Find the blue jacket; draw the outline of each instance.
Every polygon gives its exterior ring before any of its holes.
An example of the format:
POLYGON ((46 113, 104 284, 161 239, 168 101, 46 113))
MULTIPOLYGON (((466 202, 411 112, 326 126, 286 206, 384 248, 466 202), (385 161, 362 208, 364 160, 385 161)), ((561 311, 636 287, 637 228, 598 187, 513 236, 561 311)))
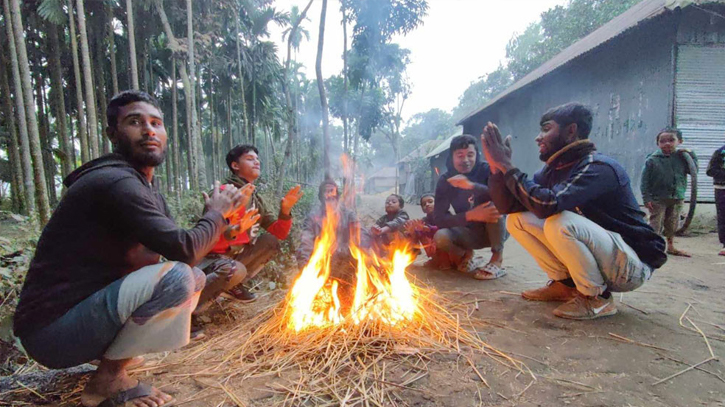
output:
POLYGON ((566 147, 549 159, 544 167, 534 175, 533 181, 524 173, 517 169, 512 169, 505 174, 499 173, 491 175, 489 185, 492 198, 500 213, 509 213, 529 211, 542 219, 567 210, 576 212, 601 226, 606 230, 620 234, 625 242, 634 250, 642 261, 655 269, 661 267, 666 261, 665 242, 645 221, 645 214, 641 211, 632 191, 629 177, 623 167, 611 158, 596 152, 593 144, 587 140, 581 140, 566 147))
POLYGON ((474 190, 467 190, 454 187, 448 183, 448 179, 460 173, 454 169, 451 154, 447 160, 448 171, 441 176, 437 183, 435 193, 435 203, 433 217, 436 225, 440 228, 448 228, 477 223, 475 222, 467 222, 465 218, 465 212, 477 205, 491 201, 491 198, 487 184, 491 173, 489 165, 481 160, 482 153, 477 150, 476 163, 471 171, 465 174, 474 185, 474 190), (448 212, 452 205, 455 215, 448 212))

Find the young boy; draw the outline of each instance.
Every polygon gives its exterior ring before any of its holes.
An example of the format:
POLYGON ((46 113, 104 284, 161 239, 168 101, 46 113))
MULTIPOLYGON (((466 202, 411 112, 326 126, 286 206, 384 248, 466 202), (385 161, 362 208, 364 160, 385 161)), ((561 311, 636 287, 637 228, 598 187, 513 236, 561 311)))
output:
POLYGON ((377 220, 374 226, 371 227, 371 232, 376 247, 382 250, 378 253, 384 253, 387 246, 397 237, 403 234, 406 221, 409 221, 409 215, 403 210, 404 202, 402 196, 396 194, 392 194, 386 198, 385 205, 386 214, 377 220))
POLYGON ((714 183, 718 232, 719 240, 723 247, 718 254, 721 256, 725 256, 725 145, 714 152, 707 168, 706 174, 713 178, 714 183))
POLYGON ((438 228, 435 224, 433 217, 435 198, 434 194, 430 193, 422 194, 420 201, 421 209, 425 215, 422 219, 410 220, 406 222, 406 229, 410 237, 423 248, 430 259, 426 262, 425 266, 432 266, 442 270, 446 270, 451 268, 450 260, 447 253, 440 251, 436 251, 434 236, 438 228))
POLYGON ((683 141, 682 132, 675 128, 665 128, 657 135, 656 140, 659 149, 648 156, 642 173, 641 192, 645 206, 649 211, 649 223, 656 232, 663 234, 667 241, 667 254, 677 256, 692 257, 687 253, 674 247, 674 236, 678 226, 679 217, 684 201, 687 184, 688 167, 683 154, 690 154, 697 165, 697 159, 695 154, 688 150, 678 150, 677 148, 683 141))

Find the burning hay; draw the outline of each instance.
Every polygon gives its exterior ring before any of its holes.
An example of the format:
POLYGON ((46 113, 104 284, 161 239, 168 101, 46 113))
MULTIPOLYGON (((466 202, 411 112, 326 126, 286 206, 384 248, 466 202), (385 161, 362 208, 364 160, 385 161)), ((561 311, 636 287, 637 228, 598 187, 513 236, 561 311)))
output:
MULTIPOLYGON (((479 379, 487 386, 487 382, 471 360, 475 354, 483 354, 512 369, 534 376, 524 364, 487 345, 476 335, 462 328, 459 315, 451 312, 456 307, 451 302, 409 281, 405 271, 415 258, 403 243, 389 247, 390 256, 380 258, 353 241, 348 249, 353 260, 348 269, 334 257, 341 252, 335 248, 337 219, 330 209, 308 265, 302 271, 284 301, 241 326, 195 349, 187 356, 187 360, 204 360, 205 369, 197 374, 215 377, 229 396, 236 400, 230 383, 258 377, 285 378, 285 383, 275 380, 268 387, 284 396, 286 405, 396 405, 402 401, 400 393, 404 391, 422 392, 426 396, 435 395, 428 390, 411 386, 428 375, 427 365, 435 353, 452 353, 466 359, 479 379)), ((465 321, 475 333, 473 324, 464 313, 465 321)))

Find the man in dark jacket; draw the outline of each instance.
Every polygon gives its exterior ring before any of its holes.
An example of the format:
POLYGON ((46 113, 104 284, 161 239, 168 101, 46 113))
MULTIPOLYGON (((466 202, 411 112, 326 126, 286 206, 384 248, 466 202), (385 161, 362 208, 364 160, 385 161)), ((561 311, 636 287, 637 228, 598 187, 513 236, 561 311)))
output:
POLYGON ((100 359, 100 364, 80 396, 83 406, 96 406, 108 398, 120 402, 131 399, 142 405, 164 405, 172 399, 169 395, 129 377, 125 370, 130 360, 143 354, 171 350, 189 342, 190 317, 205 283, 203 272, 193 267, 211 248, 225 223, 223 218, 246 200, 237 188, 229 185, 222 193, 217 187, 211 197, 206 196, 206 213, 192 229, 179 229, 171 218, 165 201, 154 183, 154 168, 163 162, 167 147, 167 138, 161 112, 157 101, 142 91, 125 91, 114 97, 107 108, 108 134, 115 152, 85 163, 64 180, 67 190, 41 235, 22 290, 14 319, 14 330, 29 355, 48 368, 64 368, 100 359), (161 255, 168 260, 159 264, 161 255))
POLYGON ((489 184, 493 200, 500 211, 509 214, 507 228, 514 237, 535 259, 552 281, 542 288, 524 291, 522 297, 536 301, 567 301, 553 311, 556 316, 573 319, 593 319, 617 313, 611 293, 631 291, 639 287, 666 261, 665 242, 646 222, 632 191, 629 178, 622 166, 614 160, 596 152, 594 144, 587 139, 592 125, 592 112, 579 103, 570 103, 549 110, 540 120, 541 130, 536 139, 541 160, 547 164, 531 179, 512 164, 510 136, 503 140, 496 126, 490 123, 485 127, 482 137, 484 152, 493 172, 489 184))
POLYGON ((714 152, 708 165, 706 173, 708 176, 713 177, 715 193, 718 233, 719 240, 723 247, 718 254, 721 256, 725 256, 725 146, 723 146, 714 152))
POLYGON ((461 135, 452 139, 447 163, 448 171, 439 178, 435 192, 434 220, 439 229, 434 236, 437 250, 448 253, 451 262, 462 272, 471 273, 474 278, 484 280, 494 279, 505 275, 505 271, 502 267, 504 242, 506 237, 505 222, 491 201, 488 186, 490 171, 488 164, 482 161, 482 154, 477 150, 475 139, 469 135, 461 135), (473 251, 491 246, 492 256, 488 264, 482 265, 473 255, 473 251), (455 215, 448 212, 452 206, 455 215))

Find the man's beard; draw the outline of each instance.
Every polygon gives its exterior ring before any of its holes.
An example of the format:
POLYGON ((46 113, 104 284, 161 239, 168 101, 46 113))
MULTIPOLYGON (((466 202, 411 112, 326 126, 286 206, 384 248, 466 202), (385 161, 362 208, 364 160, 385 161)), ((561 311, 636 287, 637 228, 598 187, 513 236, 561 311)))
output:
POLYGON ((115 152, 120 154, 135 166, 150 167, 157 167, 164 161, 166 154, 166 149, 159 153, 148 152, 144 151, 138 152, 134 151, 133 147, 130 141, 123 137, 119 137, 114 149, 115 152))
POLYGON ((568 144, 562 137, 561 133, 559 133, 556 139, 556 143, 546 152, 539 155, 539 159, 543 162, 547 162, 552 156, 562 149, 568 145, 568 144))

